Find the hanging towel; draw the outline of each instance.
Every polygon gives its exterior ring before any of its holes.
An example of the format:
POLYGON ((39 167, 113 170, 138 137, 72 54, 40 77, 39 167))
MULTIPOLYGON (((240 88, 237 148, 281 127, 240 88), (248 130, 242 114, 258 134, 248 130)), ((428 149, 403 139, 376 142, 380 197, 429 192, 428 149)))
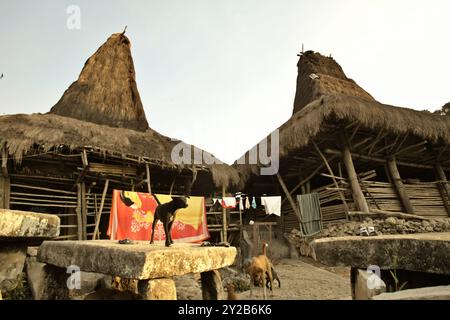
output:
POLYGON ((244 206, 242 197, 239 197, 239 210, 242 211, 244 210, 244 206))
POLYGON ((225 208, 235 208, 237 203, 236 202, 236 198, 234 197, 223 197, 222 200, 222 207, 225 208))
POLYGON ((299 204, 300 211, 300 215, 299 219, 300 223, 300 230, 303 236, 310 236, 319 233, 322 229, 322 219, 320 203, 319 194, 317 193, 310 193, 312 194, 297 195, 297 200, 299 204))
POLYGON ((266 213, 266 214, 271 215, 269 214, 274 214, 278 216, 281 216, 281 196, 269 196, 267 197, 261 197, 261 201, 262 205, 264 205, 266 213))
POLYGON ((250 209, 250 204, 249 197, 246 197, 245 202, 245 209, 250 209))
POLYGON ((256 209, 257 207, 256 200, 254 196, 252 199, 252 204, 251 205, 253 209, 256 209))

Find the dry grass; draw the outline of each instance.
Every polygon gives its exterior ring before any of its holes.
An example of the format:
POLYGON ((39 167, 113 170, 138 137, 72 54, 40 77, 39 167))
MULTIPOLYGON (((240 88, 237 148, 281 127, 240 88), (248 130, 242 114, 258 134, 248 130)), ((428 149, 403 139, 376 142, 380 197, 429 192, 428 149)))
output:
POLYGON ((130 49, 130 41, 125 35, 119 33, 111 35, 108 39, 86 62, 77 80, 66 90, 61 98, 51 110, 50 113, 66 116, 101 124, 144 131, 149 127, 147 122, 135 79, 135 71, 130 49))

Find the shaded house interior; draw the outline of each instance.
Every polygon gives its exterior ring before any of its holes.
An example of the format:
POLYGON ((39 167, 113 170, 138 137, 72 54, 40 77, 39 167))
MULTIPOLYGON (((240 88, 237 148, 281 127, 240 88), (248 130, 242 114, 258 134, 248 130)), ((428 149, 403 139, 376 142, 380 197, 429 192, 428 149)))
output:
MULTIPOLYGON (((56 214, 61 218, 61 231, 58 239, 92 239, 98 222, 99 238, 107 238, 106 231, 108 227, 112 190, 116 189, 179 195, 184 194, 209 196, 232 188, 239 184, 239 175, 235 169, 225 164, 176 164, 171 159, 171 151, 180 141, 163 136, 149 127, 136 84, 134 66, 130 50, 130 40, 123 33, 112 35, 86 62, 78 78, 64 93, 60 100, 46 114, 8 115, 0 117, 0 147, 2 158, 0 181, 0 208, 6 208, 56 214)), ((213 158, 210 154, 191 145, 184 145, 191 150, 192 161, 195 153, 201 152, 213 158)))
MULTIPOLYGON (((279 129, 279 172, 277 176, 260 175, 261 161, 254 165, 235 164, 246 184, 245 191, 251 191, 256 194, 277 194, 283 196, 282 214, 277 226, 286 233, 294 228, 298 229, 301 216, 295 195, 318 193, 323 224, 341 223, 367 212, 383 211, 413 214, 435 218, 448 217, 450 213, 449 192, 446 175, 450 168, 450 118, 421 111, 387 105, 379 102, 347 76, 335 60, 312 51, 308 51, 299 55, 297 85, 293 114, 279 129)), ((260 143, 242 157, 248 159, 249 153, 260 148, 260 143)))

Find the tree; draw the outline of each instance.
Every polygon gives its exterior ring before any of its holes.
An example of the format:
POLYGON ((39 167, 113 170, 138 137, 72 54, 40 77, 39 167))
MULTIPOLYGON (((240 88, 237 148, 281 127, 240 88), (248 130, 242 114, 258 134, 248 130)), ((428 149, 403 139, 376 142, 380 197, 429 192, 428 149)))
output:
POLYGON ((441 109, 439 109, 433 112, 434 114, 445 115, 450 116, 450 102, 448 102, 442 106, 441 109))

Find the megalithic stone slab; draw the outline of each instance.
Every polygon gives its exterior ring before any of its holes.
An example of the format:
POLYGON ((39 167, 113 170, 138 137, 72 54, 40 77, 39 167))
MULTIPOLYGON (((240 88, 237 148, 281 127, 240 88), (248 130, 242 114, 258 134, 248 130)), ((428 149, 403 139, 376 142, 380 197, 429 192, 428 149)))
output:
POLYGON ((381 269, 401 269, 413 271, 443 274, 450 274, 450 232, 444 233, 432 233, 401 235, 394 235, 372 236, 368 237, 360 236, 354 236, 323 238, 314 240, 311 245, 314 252, 313 256, 318 261, 324 264, 332 266, 349 266, 364 269, 372 265, 376 265, 381 269))
POLYGON ((55 237, 59 235, 60 227, 60 220, 58 216, 54 215, 23 211, 4 209, 0 209, 0 240, 3 238, 40 238, 47 239, 55 237))
POLYGON ((38 251, 38 261, 62 268, 66 268, 71 265, 77 265, 81 271, 101 273, 132 279, 145 279, 166 278, 176 275, 181 275, 189 273, 199 273, 222 268, 233 264, 237 253, 236 247, 204 247, 194 244, 175 244, 170 247, 156 244, 151 245, 146 241, 137 241, 133 244, 120 244, 116 241, 106 240, 96 240, 92 241, 44 241, 38 251))

